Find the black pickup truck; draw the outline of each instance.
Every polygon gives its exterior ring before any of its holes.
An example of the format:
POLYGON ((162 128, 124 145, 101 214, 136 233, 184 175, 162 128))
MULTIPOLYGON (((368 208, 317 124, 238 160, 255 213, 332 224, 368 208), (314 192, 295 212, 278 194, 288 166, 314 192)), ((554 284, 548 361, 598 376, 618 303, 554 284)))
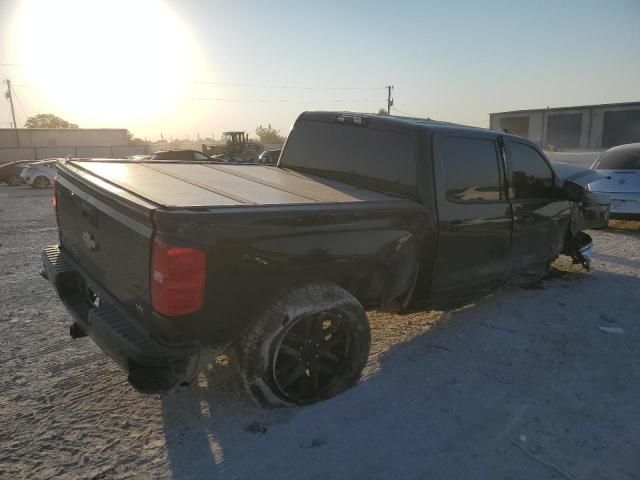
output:
POLYGON ((371 340, 366 309, 397 311, 451 304, 487 287, 526 273, 541 275, 561 252, 587 265, 590 238, 580 230, 606 225, 608 208, 605 201, 593 201, 579 184, 562 181, 536 145, 507 133, 419 119, 327 112, 305 112, 298 118, 276 166, 150 161, 69 160, 61 162, 54 191, 60 243, 43 249, 43 275, 53 283, 72 316, 71 336, 89 336, 127 371, 130 383, 141 392, 160 392, 189 381, 213 353, 227 347, 236 353, 240 374, 249 392, 265 404, 307 404, 336 394, 355 384, 367 359, 371 340))

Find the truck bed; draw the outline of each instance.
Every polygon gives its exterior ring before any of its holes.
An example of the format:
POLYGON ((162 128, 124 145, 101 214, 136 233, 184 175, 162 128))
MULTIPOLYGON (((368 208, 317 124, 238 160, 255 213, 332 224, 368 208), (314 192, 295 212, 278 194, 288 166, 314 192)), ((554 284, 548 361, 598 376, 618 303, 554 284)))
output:
MULTIPOLYGON (((107 299, 138 328, 151 332, 151 336, 166 344, 205 340, 211 344, 222 345, 234 338, 245 325, 232 311, 245 304, 248 285, 258 285, 262 295, 285 280, 304 282, 306 278, 354 278, 352 287, 365 305, 379 304, 382 289, 390 301, 404 297, 414 279, 412 261, 424 233, 423 223, 416 220, 423 215, 422 205, 415 201, 353 186, 329 179, 270 166, 172 162, 137 162, 89 159, 60 161, 55 194, 60 242, 51 251, 60 253, 81 279, 72 292, 75 300, 79 297, 83 306, 96 304, 95 293, 101 299, 107 299), (150 267, 155 240, 168 244, 206 250, 207 274, 204 314, 194 314, 178 322, 154 314, 151 305, 150 267), (385 284, 387 278, 401 278, 390 285, 385 284)), ((46 254, 43 261, 55 266, 55 255, 46 254)))
POLYGON ((332 180, 272 166, 252 165, 233 165, 208 163, 112 161, 114 160, 68 160, 64 166, 90 181, 101 184, 105 182, 129 193, 141 200, 163 207, 186 207, 243 206, 293 204, 358 202, 388 200, 396 198, 385 194, 359 188, 332 180))

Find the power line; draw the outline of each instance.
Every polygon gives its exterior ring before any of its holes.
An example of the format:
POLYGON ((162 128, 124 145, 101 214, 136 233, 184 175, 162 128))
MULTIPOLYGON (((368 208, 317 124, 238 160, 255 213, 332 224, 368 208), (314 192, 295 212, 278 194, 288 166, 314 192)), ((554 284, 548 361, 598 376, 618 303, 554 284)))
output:
MULTIPOLYGON (((484 119, 486 120, 468 121, 465 120, 452 122, 450 123, 455 123, 463 125, 486 125, 488 121, 488 120, 484 119)), ((423 115, 417 115, 406 112, 401 110, 397 108, 395 108, 395 110, 405 115, 416 118, 421 118, 428 119, 430 118, 423 115)))
POLYGON ((429 118, 422 115, 418 115, 414 114, 401 110, 396 107, 394 107, 397 112, 398 110, 398 112, 411 117, 420 118, 429 118))
MULTIPOLYGON (((191 83, 197 84, 217 86, 232 87, 266 88, 277 89, 289 89, 312 90, 375 90, 386 89, 387 87, 354 86, 330 86, 326 87, 312 86, 286 85, 253 84, 245 83, 211 82, 213 81, 195 81, 191 83)), ((0 63, 0 65, 12 67, 23 68, 24 65, 12 63, 0 63)), ((15 86, 32 87, 25 85, 17 85, 15 86)))
POLYGON ((206 101, 236 102, 247 103, 312 103, 316 104, 337 103, 361 103, 380 102, 380 99, 367 99, 345 100, 281 100, 259 99, 234 99, 210 97, 189 97, 189 100, 206 101))
POLYGON ((326 87, 306 86, 284 85, 253 84, 237 83, 207 82, 209 81, 194 81, 193 83, 197 84, 218 86, 233 87, 267 88, 278 89, 290 89, 313 90, 375 90, 386 89, 386 87, 345 87, 341 86, 337 87, 326 87))
MULTIPOLYGON (((202 84, 224 86, 252 87, 259 88, 288 89, 318 90, 379 90, 383 87, 310 87, 288 86, 251 85, 245 84, 230 84, 207 82, 192 82, 196 84, 202 84)), ((33 85, 18 83, 19 84, 14 83, 13 86, 28 88, 35 88, 33 85)), ((130 84, 135 82, 126 82, 130 84)))

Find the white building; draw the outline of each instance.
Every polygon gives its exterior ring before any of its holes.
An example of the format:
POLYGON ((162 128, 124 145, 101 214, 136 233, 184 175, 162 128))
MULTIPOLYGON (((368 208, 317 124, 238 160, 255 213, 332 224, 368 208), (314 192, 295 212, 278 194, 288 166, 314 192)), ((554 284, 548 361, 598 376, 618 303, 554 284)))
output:
POLYGON ((495 129, 504 129, 529 139, 545 149, 569 151, 603 150, 620 144, 640 142, 640 102, 628 102, 570 107, 510 111, 490 114, 490 128, 495 129))

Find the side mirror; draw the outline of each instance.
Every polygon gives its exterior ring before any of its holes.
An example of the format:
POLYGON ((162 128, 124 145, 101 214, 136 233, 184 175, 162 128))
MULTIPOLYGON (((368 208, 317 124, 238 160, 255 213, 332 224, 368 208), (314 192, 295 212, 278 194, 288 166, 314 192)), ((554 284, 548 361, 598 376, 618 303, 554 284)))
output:
POLYGON ((583 187, 577 184, 570 181, 566 181, 562 187, 563 197, 570 201, 577 202, 581 202, 583 198, 584 192, 583 187))

